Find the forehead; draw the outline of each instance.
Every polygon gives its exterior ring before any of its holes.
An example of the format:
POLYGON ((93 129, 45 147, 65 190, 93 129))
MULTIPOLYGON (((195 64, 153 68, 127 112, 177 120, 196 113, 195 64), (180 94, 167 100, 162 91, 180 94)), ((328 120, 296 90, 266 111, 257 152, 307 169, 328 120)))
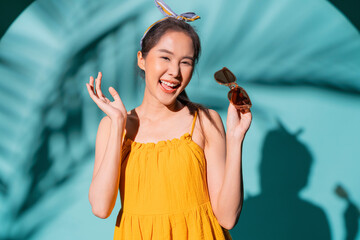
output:
POLYGON ((164 34, 159 40, 157 44, 152 48, 156 51, 160 49, 166 49, 174 53, 174 54, 187 55, 192 55, 194 54, 194 50, 193 43, 191 37, 186 34, 187 33, 173 31, 169 31, 164 34))

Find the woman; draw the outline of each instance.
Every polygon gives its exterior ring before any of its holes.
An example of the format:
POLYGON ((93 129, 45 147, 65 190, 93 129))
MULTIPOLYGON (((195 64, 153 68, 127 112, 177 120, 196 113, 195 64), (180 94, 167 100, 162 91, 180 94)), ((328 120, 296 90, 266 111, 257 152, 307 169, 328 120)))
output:
POLYGON ((185 20, 191 21, 198 18, 194 13, 176 15, 163 1, 155 1, 159 8, 166 9, 167 16, 149 27, 141 42, 141 49, 137 54, 138 65, 145 75, 146 87, 141 105, 128 112, 115 89, 110 86, 109 91, 114 99, 112 102, 103 95, 101 89, 102 74, 98 73, 94 94, 94 78, 90 76, 90 82, 86 84, 90 97, 106 115, 100 122, 96 139, 95 160, 93 176, 89 192, 89 199, 94 214, 101 218, 107 218, 113 210, 119 188, 121 199, 121 207, 115 228, 114 239, 231 239, 228 230, 234 227, 240 214, 243 202, 243 187, 241 161, 242 143, 251 122, 251 111, 240 113, 230 102, 228 109, 226 135, 220 115, 215 111, 190 101, 184 91, 190 81, 200 53, 200 41, 196 32, 185 20))

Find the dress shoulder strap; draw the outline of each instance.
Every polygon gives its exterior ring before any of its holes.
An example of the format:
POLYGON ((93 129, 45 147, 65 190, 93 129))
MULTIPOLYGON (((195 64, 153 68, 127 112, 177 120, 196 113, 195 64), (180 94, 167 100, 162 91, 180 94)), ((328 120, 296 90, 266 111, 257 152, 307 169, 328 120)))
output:
POLYGON ((193 120, 192 127, 190 135, 192 137, 193 132, 196 120, 197 115, 197 111, 196 110, 194 116, 193 120))
POLYGON ((124 142, 125 141, 126 133, 127 132, 126 129, 124 129, 122 138, 122 142, 124 142))

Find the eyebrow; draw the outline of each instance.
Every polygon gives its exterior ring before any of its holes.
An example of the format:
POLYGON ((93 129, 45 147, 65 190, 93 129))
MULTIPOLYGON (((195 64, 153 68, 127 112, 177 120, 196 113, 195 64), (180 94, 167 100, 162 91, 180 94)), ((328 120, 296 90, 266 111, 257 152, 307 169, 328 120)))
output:
MULTIPOLYGON (((174 55, 173 52, 170 51, 166 49, 161 49, 157 50, 160 52, 164 52, 169 54, 174 55)), ((193 57, 189 56, 185 56, 182 58, 187 58, 193 61, 194 61, 193 57)))

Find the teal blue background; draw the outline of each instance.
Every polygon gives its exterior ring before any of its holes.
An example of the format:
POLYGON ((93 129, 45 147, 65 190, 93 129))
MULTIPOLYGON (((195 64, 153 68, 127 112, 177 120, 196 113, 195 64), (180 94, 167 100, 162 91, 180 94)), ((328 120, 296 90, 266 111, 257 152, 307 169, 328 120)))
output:
MULTIPOLYGON (((228 103, 226 87, 218 85, 213 78, 214 72, 225 66, 234 72, 240 85, 246 89, 253 103, 253 121, 243 144, 243 164, 245 203, 238 224, 230 232, 234 239, 359 239, 360 170, 360 37, 357 19, 352 14, 346 15, 328 1, 316 0, 262 1, 258 0, 226 1, 181 1, 167 0, 168 5, 177 13, 193 11, 202 18, 192 23, 200 35, 203 51, 187 91, 191 100, 205 105, 219 112, 225 126, 228 103), (340 185, 348 194, 347 200, 340 197, 335 190, 340 185)), ((162 16, 151 0, 124 1, 38 0, 25 9, 11 24, 0 41, 0 239, 112 239, 116 215, 121 206, 119 197, 111 216, 106 220, 94 217, 87 197, 93 169, 95 140, 98 124, 104 114, 89 97, 85 85, 91 75, 103 71, 103 92, 110 98, 107 88, 112 85, 119 93, 127 109, 132 109, 141 103, 144 85, 136 65, 136 53, 139 49, 139 42, 146 28, 162 16)))

